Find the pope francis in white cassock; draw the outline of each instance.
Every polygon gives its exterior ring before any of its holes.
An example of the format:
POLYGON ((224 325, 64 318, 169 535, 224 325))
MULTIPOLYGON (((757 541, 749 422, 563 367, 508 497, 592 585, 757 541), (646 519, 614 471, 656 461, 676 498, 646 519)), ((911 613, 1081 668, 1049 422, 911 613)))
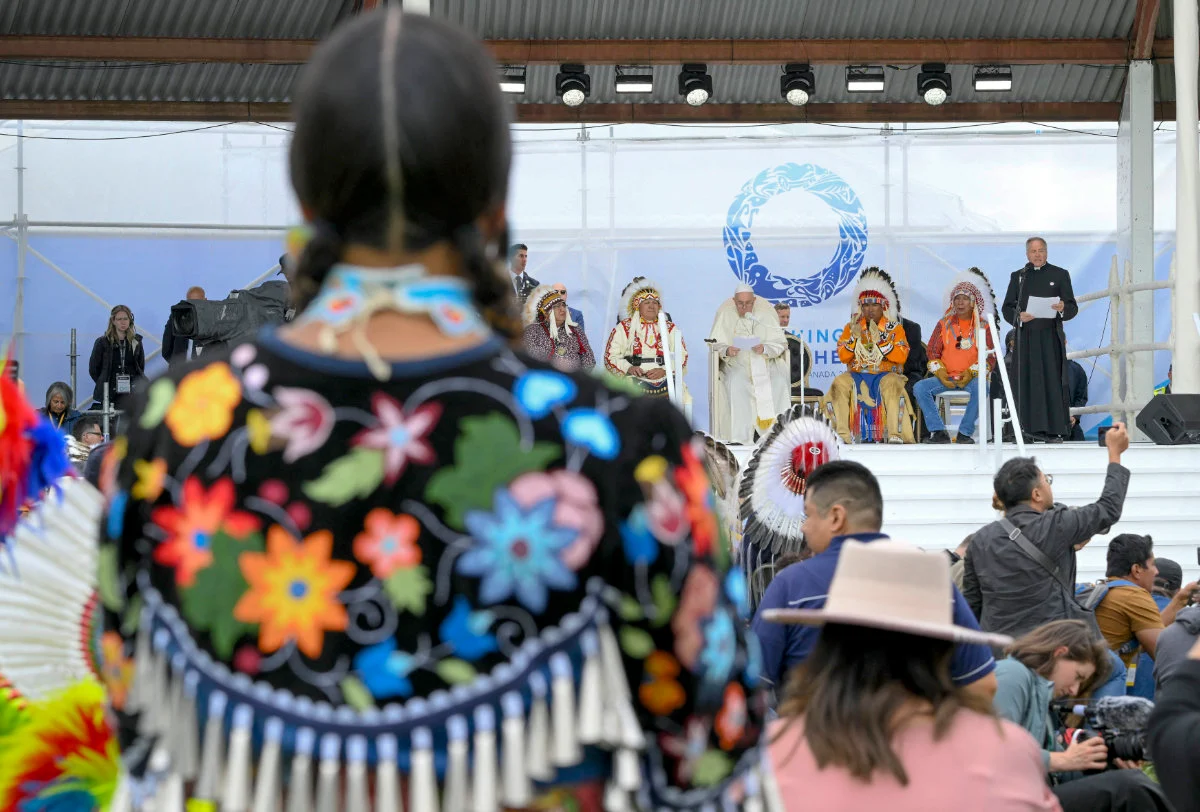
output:
POLYGON ((749 285, 740 284, 733 297, 722 304, 717 312, 710 336, 719 359, 718 380, 709 384, 717 386, 713 419, 714 436, 726 442, 753 444, 756 431, 763 434, 779 415, 790 408, 790 370, 786 360, 787 341, 772 304, 754 294, 749 285))

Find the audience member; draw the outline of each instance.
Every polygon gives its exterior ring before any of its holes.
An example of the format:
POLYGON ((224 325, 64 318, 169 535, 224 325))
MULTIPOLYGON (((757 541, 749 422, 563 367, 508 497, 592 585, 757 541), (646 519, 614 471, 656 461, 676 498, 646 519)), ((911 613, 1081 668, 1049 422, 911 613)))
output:
POLYGON ((1064 748, 1061 725, 1055 725, 1056 717, 1050 711, 1050 703, 1057 698, 1086 696, 1106 678, 1109 667, 1107 650, 1085 622, 1076 620, 1059 620, 1043 625, 1014 641, 1005 651, 1006 657, 997 663, 996 672, 998 687, 994 702, 998 714, 1024 727, 1042 748, 1045 767, 1049 773, 1102 769, 1106 765, 1103 741, 1076 742, 1064 748))
MULTIPOLYGON (((162 357, 170 367, 196 357, 199 353, 199 348, 190 339, 178 337, 175 332, 172 318, 168 316, 162 339, 162 357)), ((185 298, 189 300, 206 300, 206 294, 204 289, 198 286, 194 286, 188 289, 185 298)))
MULTIPOLYGON (((1120 656, 1127 668, 1126 685, 1129 693, 1133 693, 1137 672, 1138 653, 1142 650, 1151 658, 1155 657, 1158 638, 1165 627, 1174 622, 1177 611, 1187 605, 1197 588, 1196 582, 1179 589, 1161 610, 1151 595, 1158 572, 1155 562, 1152 537, 1121 533, 1110 541, 1107 554, 1106 580, 1099 586, 1108 588, 1095 608, 1095 617, 1108 646, 1120 656)), ((1149 691, 1145 698, 1153 698, 1152 682, 1149 691)))
POLYGON ((1073 598, 1076 573, 1075 550, 1093 536, 1106 531, 1120 519, 1130 474, 1120 463, 1122 454, 1128 447, 1130 440, 1123 424, 1117 423, 1106 436, 1109 463, 1104 488, 1098 502, 1073 509, 1055 504, 1052 488, 1053 477, 1042 472, 1032 458, 1013 458, 1003 465, 994 479, 994 492, 1004 506, 1006 516, 980 529, 974 536, 964 571, 964 595, 985 630, 1019 636, 1053 620, 1084 619, 1084 614, 1073 598))
POLYGON ((109 402, 117 409, 122 409, 134 390, 145 378, 145 355, 142 335, 137 334, 132 311, 126 305, 117 305, 110 311, 110 318, 105 333, 94 342, 89 361, 89 374, 95 384, 93 399, 94 405, 102 405, 104 401, 105 383, 108 387, 109 402))
MULTIPOLYGON (((1149 677, 1151 666, 1153 670, 1153 681, 1156 691, 1160 691, 1165 683, 1186 659, 1188 651, 1200 636, 1200 607, 1189 604, 1177 610, 1173 623, 1167 624, 1156 641, 1156 652, 1153 662, 1144 653, 1139 661, 1138 686, 1149 677)), ((1182 588, 1182 568, 1172 560, 1159 558, 1155 560, 1159 571, 1153 595, 1156 604, 1163 610, 1182 588)), ((1193 592, 1190 600, 1195 601, 1197 592, 1193 592)), ((1143 696, 1144 692, 1135 695, 1143 696)))
MULTIPOLYGON (((806 626, 784 625, 764 621, 765 610, 787 608, 818 609, 824 606, 844 546, 847 542, 874 543, 889 538, 881 532, 883 501, 877 480, 866 467, 854 461, 834 460, 815 469, 806 482, 804 534, 805 543, 815 554, 810 559, 779 570, 767 588, 752 622, 752 627, 759 637, 764 663, 763 674, 776 686, 782 686, 787 673, 811 655, 819 637, 817 630, 806 626)), ((955 684, 990 698, 995 689, 994 659, 988 647, 978 644, 961 644, 954 649, 950 673, 955 684)), ((978 629, 978 624, 958 589, 951 587, 954 623, 969 629, 978 629)))
POLYGON ((1138 812, 1142 810, 1165 810, 1161 790, 1131 763, 1115 760, 1118 770, 1085 777, 1083 771, 1104 770, 1109 756, 1103 738, 1073 739, 1068 743, 1064 723, 1051 708, 1052 700, 1086 696, 1106 678, 1110 653, 1086 623, 1077 620, 1052 621, 1015 640, 1006 650, 1007 657, 996 665, 998 685, 994 706, 999 715, 1024 727, 1042 748, 1042 758, 1064 812, 1138 812))
POLYGON ((66 382, 58 381, 51 384, 46 393, 45 406, 39 411, 42 415, 46 416, 59 432, 66 435, 70 435, 76 422, 80 416, 80 412, 73 407, 74 398, 71 387, 66 382))
MULTIPOLYGON (((1155 562, 1158 572, 1152 592, 1152 597, 1160 612, 1165 609, 1182 587, 1182 569, 1178 563, 1170 559, 1156 557, 1155 562)), ((1163 656, 1166 628, 1158 640, 1155 658, 1151 658, 1144 650, 1139 654, 1135 681, 1130 693, 1135 696, 1153 698, 1156 692, 1156 661, 1163 656)), ((1179 658, 1183 657, 1191 643, 1188 637, 1189 642, 1179 649, 1179 658)), ((1176 613, 1176 623, 1178 623, 1183 613, 1182 609, 1176 613)))
POLYGON ((965 559, 973 534, 966 536, 954 551, 946 551, 951 561, 951 577, 957 589, 961 590, 963 586, 963 578, 965 566, 965 559))
POLYGON ((75 423, 67 441, 68 457, 76 468, 78 472, 82 473, 85 465, 89 458, 92 449, 104 442, 105 438, 101 425, 97 419, 89 415, 83 415, 75 423))
POLYGON ((783 609, 772 612, 767 622, 810 625, 818 639, 807 661, 790 675, 780 716, 770 735, 769 753, 783 809, 846 812, 877 809, 893 812, 957 812, 965 807, 996 812, 1060 809, 1048 785, 1035 742, 1013 722, 996 719, 989 700, 970 691, 960 691, 949 677, 956 642, 982 648, 1011 640, 953 623, 949 564, 945 556, 893 542, 847 540, 823 608, 783 609))
POLYGON ((1171 679, 1164 684, 1158 695, 1155 709, 1151 717, 1147 734, 1147 742, 1149 753, 1155 765, 1157 777, 1176 812, 1200 812, 1200 642, 1196 642, 1188 652, 1185 660, 1177 666, 1171 679))

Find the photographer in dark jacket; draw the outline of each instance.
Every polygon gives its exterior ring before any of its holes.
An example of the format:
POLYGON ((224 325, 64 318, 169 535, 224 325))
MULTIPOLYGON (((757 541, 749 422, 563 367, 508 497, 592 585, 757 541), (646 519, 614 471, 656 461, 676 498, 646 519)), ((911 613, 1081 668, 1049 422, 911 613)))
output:
POLYGON ((104 335, 96 339, 89 360, 89 374, 95 384, 93 408, 103 405, 104 383, 108 384, 110 401, 118 409, 122 409, 124 403, 145 378, 145 354, 142 336, 136 333, 132 311, 126 305, 118 305, 112 308, 108 325, 104 335))
POLYGON ((1103 491, 1097 503, 1078 508, 1055 505, 1052 488, 1053 477, 1039 470, 1033 458, 1014 458, 1003 465, 994 480, 994 489, 1005 510, 1005 517, 1053 564, 1059 575, 1058 579, 1037 561, 1023 552, 998 520, 977 531, 966 559, 963 593, 984 630, 1018 637, 1052 620, 1081 619, 1073 593, 1076 574, 1075 551, 1095 535, 1105 533, 1121 516, 1130 474, 1120 463, 1122 453, 1129 448, 1129 437, 1123 424, 1116 423, 1106 436, 1109 462, 1103 491))
POLYGON ((1177 812, 1200 812, 1200 641, 1189 650, 1187 657, 1157 694, 1155 710, 1151 716, 1147 736, 1147 745, 1160 783, 1177 812))

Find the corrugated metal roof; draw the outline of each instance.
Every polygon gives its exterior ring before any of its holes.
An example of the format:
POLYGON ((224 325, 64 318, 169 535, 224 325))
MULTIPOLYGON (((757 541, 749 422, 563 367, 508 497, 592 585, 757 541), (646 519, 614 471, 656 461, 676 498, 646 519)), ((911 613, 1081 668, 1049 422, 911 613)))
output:
POLYGON ((432 0, 431 14, 456 22, 486 39, 559 38, 571 39, 682 38, 987 38, 1018 37, 1061 38, 1107 38, 1128 36, 1137 0, 883 0, 637 0, 432 0))
POLYGON ((30 63, 0 63, 0 86, 6 99, 45 101, 73 101, 86 100, 109 101, 216 102, 289 102, 292 88, 300 66, 259 64, 251 65, 194 63, 105 67, 83 62, 76 68, 45 67, 30 63))
MULTIPOLYGON (((1048 38, 1103 38, 1127 36, 1137 0, 799 0, 506 0, 432 0, 431 14, 459 23, 483 38, 939 38, 1043 37, 1048 38)), ((277 38, 318 38, 328 33, 336 21, 352 13, 356 0, 6 0, 0 4, 0 33, 35 35, 277 38)))
MULTIPOLYGON (((1128 36, 1137 0, 719 0, 432 0, 431 14, 462 25, 484 39, 789 38, 1107 38, 1128 36)), ((0 32, 15 35, 259 38, 320 38, 357 6, 357 0, 0 0, 0 32)), ((287 102, 298 71, 295 66, 218 64, 112 65, 81 63, 72 66, 9 62, 0 64, 0 97, 28 100, 287 102)), ((955 101, 1119 101, 1124 74, 1123 67, 1035 65, 1013 67, 1014 87, 1011 93, 975 95, 969 66, 951 66, 955 101)), ((779 103, 779 67, 711 65, 717 102, 779 103)), ((889 70, 887 89, 881 94, 847 94, 842 66, 816 66, 816 100, 824 102, 916 102, 916 69, 889 70)), ((592 66, 593 103, 631 102, 676 103, 677 66, 654 68, 656 91, 646 96, 614 93, 614 66, 592 66)), ((554 66, 530 66, 528 92, 517 101, 555 103, 554 66)), ((1161 98, 1174 94, 1169 66, 1159 66, 1161 98)), ((1163 1, 1168 22, 1171 2, 1163 1)))
POLYGON ((325 36, 338 20, 351 15, 355 0, 4 0, 0 5, 0 32, 11 35, 80 36, 276 38, 315 39, 325 36))
MULTIPOLYGON (((104 67, 86 63, 69 69, 57 64, 45 67, 30 63, 0 63, 0 84, 6 98, 28 100, 62 100, 228 102, 287 102, 300 67, 285 65, 175 64, 104 67)), ((972 66, 950 66, 953 101, 1119 101, 1125 68, 1066 65, 1013 66, 1014 86, 1012 92, 976 94, 972 88, 972 66)), ((709 67, 714 81, 713 102, 782 103, 779 90, 780 71, 778 67, 713 65, 709 67)), ((916 91, 917 70, 888 69, 885 90, 882 94, 849 94, 845 88, 845 72, 842 66, 816 66, 814 102, 918 102, 916 91)), ((676 66, 658 66, 653 69, 655 91, 648 94, 616 94, 614 65, 591 67, 592 89, 589 103, 679 103, 676 66)), ((531 66, 527 73, 527 91, 515 101, 527 103, 557 103, 554 85, 555 66, 531 66)))

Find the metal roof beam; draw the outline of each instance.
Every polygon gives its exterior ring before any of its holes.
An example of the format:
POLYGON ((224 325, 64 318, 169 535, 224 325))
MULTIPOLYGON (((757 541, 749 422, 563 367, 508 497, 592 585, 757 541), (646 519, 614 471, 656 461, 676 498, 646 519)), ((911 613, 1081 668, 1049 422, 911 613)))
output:
MULTIPOLYGON (((784 104, 707 104, 701 107, 678 104, 589 104, 573 109, 560 104, 516 104, 515 119, 519 123, 800 123, 807 122, 856 123, 869 122, 910 123, 1020 121, 1062 122, 1117 121, 1121 105, 1116 102, 1000 102, 978 103, 950 102, 936 107, 920 103, 814 103, 801 107, 784 104)), ((0 119, 55 120, 220 121, 289 122, 290 105, 282 103, 0 100, 0 119)), ((1173 120, 1174 104, 1158 103, 1155 107, 1155 120, 1173 120)))
POLYGON ((805 61, 811 64, 919 64, 932 61, 948 64, 1067 64, 1124 65, 1128 58, 1128 41, 1121 39, 951 39, 800 40, 511 40, 487 42, 496 60, 505 64, 555 64, 572 62, 586 64, 681 64, 688 61, 721 64, 780 64, 805 61))
MULTIPOLYGON (((930 61, 951 64, 1068 64, 1121 65, 1129 59, 1130 43, 1124 39, 1036 39, 724 40, 495 40, 486 42, 498 62, 510 64, 681 64, 687 62, 748 65, 805 62, 812 64, 919 64, 930 61)), ((194 38, 144 38, 0 35, 0 59, 150 62, 181 62, 298 64, 306 61, 317 43, 312 40, 194 38)), ((1154 59, 1171 59, 1174 50, 1171 39, 1154 40, 1152 24, 1146 35, 1154 59)))
POLYGON ((732 123, 877 122, 902 123, 1037 121, 1052 122, 1117 121, 1120 111, 1119 102, 988 102, 982 103, 950 102, 937 106, 917 103, 811 103, 800 107, 787 104, 731 104, 709 103, 697 108, 686 104, 586 104, 574 109, 559 103, 516 105, 516 122, 521 123, 693 123, 710 122, 732 123))
POLYGON ((1144 60, 1152 58, 1154 54, 1155 39, 1154 35, 1159 18, 1160 6, 1160 0, 1138 0, 1129 37, 1129 60, 1144 60))

